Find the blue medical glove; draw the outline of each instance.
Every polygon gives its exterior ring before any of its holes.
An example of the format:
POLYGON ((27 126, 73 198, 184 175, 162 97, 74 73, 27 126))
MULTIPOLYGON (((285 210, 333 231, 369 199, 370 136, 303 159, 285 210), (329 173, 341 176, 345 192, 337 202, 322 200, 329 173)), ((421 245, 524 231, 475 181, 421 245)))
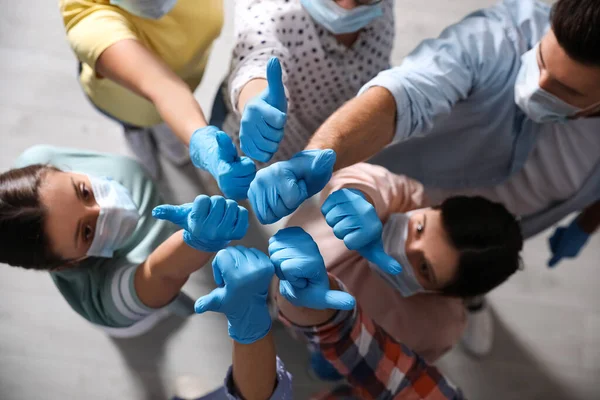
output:
POLYGON ((247 157, 239 157, 236 148, 231 139, 226 133, 213 126, 208 126, 195 131, 190 140, 190 157, 194 165, 199 168, 209 171, 217 181, 218 185, 225 196, 237 200, 242 200, 247 198, 248 189, 256 173, 256 167, 253 161, 247 157))
POLYGON ((396 275, 403 269, 398 262, 384 251, 382 240, 382 224, 373 205, 366 200, 363 193, 355 189, 341 189, 329 195, 321 208, 322 213, 337 238, 343 240, 348 249, 357 251, 365 258, 375 264, 385 272, 389 274, 396 275))
POLYGON ((583 231, 575 218, 568 227, 558 227, 548 241, 552 254, 553 254, 551 258, 548 262, 548 267, 554 267, 564 258, 573 258, 577 256, 580 251, 588 241, 590 235, 583 231))
POLYGON ((276 163, 260 170, 257 174, 255 180, 251 183, 248 198, 261 224, 271 224, 292 213, 307 199, 323 189, 331 177, 336 159, 336 154, 332 149, 325 150, 307 150, 299 152, 289 160, 276 163))
POLYGON ((268 86, 261 94, 251 99, 244 108, 240 125, 240 138, 241 150, 247 155, 253 159, 263 162, 269 161, 276 152, 280 142, 283 138, 287 114, 287 101, 283 84, 281 66, 277 57, 273 57, 268 61, 266 74, 268 86))
POLYGON ((214 279, 218 287, 208 294, 198 299, 195 304, 195 312, 200 314, 209 311, 222 313, 227 317, 229 324, 229 334, 231 338, 242 344, 252 343, 266 336, 271 327, 271 319, 267 305, 268 290, 274 274, 274 267, 268 257, 257 249, 236 246, 224 249, 218 252, 212 264, 214 279))
POLYGON ((355 300, 353 296, 343 291, 330 290, 330 286, 327 271, 322 257, 316 244, 310 235, 299 227, 291 227, 278 231, 269 241, 269 252, 271 260, 275 267, 275 272, 280 280, 280 293, 292 304, 299 307, 306 307, 314 309, 334 309, 349 310, 354 308, 355 300))
POLYGON ((162 205, 154 208, 152 212, 153 217, 163 220, 168 220, 184 229, 183 237, 186 244, 197 250, 208 252, 215 252, 227 246, 231 240, 238 240, 244 237, 248 228, 248 211, 243 207, 238 205, 235 201, 218 196, 209 197, 205 195, 199 195, 193 202, 178 206, 174 205, 162 205))

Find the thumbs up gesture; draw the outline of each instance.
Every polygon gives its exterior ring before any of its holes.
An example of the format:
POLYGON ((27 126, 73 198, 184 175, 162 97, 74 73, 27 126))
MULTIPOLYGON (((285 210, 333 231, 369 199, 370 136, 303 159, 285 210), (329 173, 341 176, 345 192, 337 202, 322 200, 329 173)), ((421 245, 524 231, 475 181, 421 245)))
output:
POLYGON ((336 237, 343 240, 348 249, 358 251, 361 255, 381 268, 384 272, 395 275, 402 271, 401 265, 384 251, 382 240, 382 224, 373 205, 366 200, 363 193, 355 189, 341 189, 329 195, 322 207, 321 211, 336 237))
POLYGON ((260 94, 249 101, 244 108, 240 126, 240 136, 241 150, 252 159, 262 162, 268 162, 277 151, 284 134, 284 128, 287 117, 287 102, 282 77, 282 70, 278 58, 272 57, 267 64, 267 88, 260 94))
POLYGON ((250 184, 254 178, 256 173, 256 167, 253 161, 247 157, 239 157, 236 148, 231 139, 226 133, 213 126, 208 126, 196 130, 192 136, 190 142, 190 157, 194 165, 210 172, 216 180, 221 190, 226 197, 236 200, 241 200, 246 199, 250 184))

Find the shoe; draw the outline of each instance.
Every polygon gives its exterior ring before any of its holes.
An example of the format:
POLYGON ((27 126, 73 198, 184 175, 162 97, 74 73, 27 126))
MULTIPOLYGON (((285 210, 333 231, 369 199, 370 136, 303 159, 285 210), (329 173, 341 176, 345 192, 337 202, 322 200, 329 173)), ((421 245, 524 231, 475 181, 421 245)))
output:
POLYGON ((330 362, 326 360, 324 356, 318 351, 312 351, 310 358, 310 364, 309 375, 317 379, 325 381, 338 381, 344 378, 335 368, 330 362))
POLYGON ((476 307, 468 307, 467 312, 467 325, 460 341, 463 348, 468 354, 478 358, 486 356, 491 352, 493 345, 494 332, 493 319, 490 308, 485 301, 476 307))
POLYGON ((166 124, 162 123, 151 128, 155 140, 159 151, 169 162, 178 167, 185 165, 190 162, 189 149, 185 144, 181 142, 166 124))
POLYGON ((149 128, 124 127, 124 135, 130 150, 154 180, 158 180, 161 174, 161 168, 157 152, 156 142, 149 128))

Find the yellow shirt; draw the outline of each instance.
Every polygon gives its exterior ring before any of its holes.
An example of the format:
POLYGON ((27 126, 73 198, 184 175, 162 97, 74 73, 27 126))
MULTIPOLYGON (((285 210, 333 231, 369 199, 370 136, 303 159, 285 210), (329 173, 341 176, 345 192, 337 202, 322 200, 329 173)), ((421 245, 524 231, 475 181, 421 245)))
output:
POLYGON ((222 0, 179 0, 169 13, 158 20, 144 19, 131 14, 124 10, 109 4, 109 0, 59 0, 62 15, 69 43, 82 64, 80 82, 86 94, 96 106, 110 115, 120 120, 134 125, 146 127, 161 123, 162 119, 152 103, 122 86, 108 79, 98 77, 94 71, 96 62, 104 50, 121 40, 130 39, 138 40, 167 64, 193 91, 200 83, 207 61, 212 42, 219 36, 223 21, 223 9, 222 0))

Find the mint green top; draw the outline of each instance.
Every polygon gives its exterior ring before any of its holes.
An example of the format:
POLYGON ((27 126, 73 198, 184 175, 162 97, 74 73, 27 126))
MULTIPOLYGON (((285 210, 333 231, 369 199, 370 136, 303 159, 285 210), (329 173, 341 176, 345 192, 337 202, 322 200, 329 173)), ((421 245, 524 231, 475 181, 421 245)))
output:
POLYGON ((162 203, 158 190, 139 164, 131 159, 117 155, 42 145, 38 145, 28 149, 17 159, 15 167, 22 167, 34 164, 49 164, 64 171, 72 171, 101 177, 106 176, 118 181, 128 189, 137 206, 141 218, 132 236, 123 248, 115 252, 112 258, 88 258, 75 268, 49 273, 60 292, 74 310, 90 322, 107 327, 128 327, 157 310, 145 306, 139 299, 134 287, 135 270, 150 254, 156 248, 176 231, 174 225, 164 221, 155 220, 151 215, 152 208, 162 203))

